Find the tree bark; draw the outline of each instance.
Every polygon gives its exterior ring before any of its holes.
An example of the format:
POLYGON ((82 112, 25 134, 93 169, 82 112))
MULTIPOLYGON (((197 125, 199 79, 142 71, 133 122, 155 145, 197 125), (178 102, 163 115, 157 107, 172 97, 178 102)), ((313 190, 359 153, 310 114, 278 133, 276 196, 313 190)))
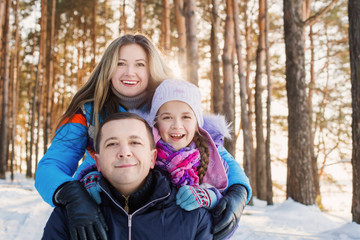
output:
POLYGON ((2 109, 0 129, 0 179, 5 179, 6 163, 7 163, 9 146, 8 143, 8 121, 9 93, 9 63, 10 59, 9 48, 10 34, 9 25, 10 7, 11 1, 7 0, 5 8, 5 15, 3 32, 2 47, 3 53, 2 51, 1 79, 3 83, 2 102, 2 109))
POLYGON ((185 0, 184 5, 186 32, 186 41, 187 71, 187 80, 198 86, 198 42, 196 33, 196 29, 197 25, 195 13, 196 13, 196 4, 195 0, 185 0))
POLYGON ((123 0, 123 1, 120 7, 120 22, 119 31, 119 35, 121 35, 127 32, 127 20, 125 11, 126 7, 126 0, 123 0))
POLYGON ((18 99, 19 77, 18 73, 19 73, 18 67, 19 65, 19 53, 18 49, 20 43, 19 42, 20 37, 19 36, 18 12, 18 1, 20 0, 16 0, 15 4, 14 5, 14 13, 15 17, 14 24, 16 29, 15 30, 15 44, 13 49, 14 51, 14 56, 13 54, 14 62, 14 67, 12 68, 13 74, 13 85, 12 92, 13 90, 12 99, 12 131, 11 144, 12 148, 11 153, 10 168, 11 176, 11 180, 14 180, 14 172, 15 150, 15 145, 16 129, 17 107, 18 99))
POLYGON ((163 4, 163 9, 162 28, 162 44, 163 48, 166 52, 170 50, 170 10, 169 1, 167 0, 162 0, 163 4))
POLYGON ((309 111, 307 102, 305 76, 304 33, 304 27, 302 19, 302 1, 294 0, 284 0, 284 25, 285 39, 286 61, 286 84, 289 114, 288 117, 288 155, 287 164, 288 168, 287 183, 287 198, 291 197, 296 201, 306 205, 310 205, 315 204, 315 190, 311 165, 310 144, 310 134, 309 111))
POLYGON ((51 112, 53 101, 53 91, 52 87, 53 85, 54 71, 55 47, 55 26, 56 0, 52 0, 51 22, 50 44, 49 48, 50 52, 49 57, 50 55, 49 64, 49 78, 47 86, 48 86, 47 93, 46 115, 46 120, 44 130, 44 154, 45 154, 51 133, 51 112))
POLYGON ((220 25, 220 20, 218 11, 219 7, 219 0, 212 0, 212 5, 211 14, 212 18, 211 27, 211 35, 210 39, 211 47, 211 64, 212 82, 211 87, 212 87, 211 91, 212 107, 213 112, 219 114, 223 114, 224 97, 223 88, 221 85, 220 65, 220 61, 219 56, 220 58, 219 41, 217 35, 219 31, 220 25))
POLYGON ((256 65, 255 88, 255 98, 256 132, 256 177, 257 193, 257 197, 262 200, 266 200, 267 186, 266 160, 265 155, 265 144, 263 130, 263 125, 262 92, 263 92, 262 77, 265 55, 265 0, 259 0, 259 10, 258 23, 259 27, 258 46, 256 57, 256 65))
POLYGON ((248 108, 249 141, 251 154, 251 178, 250 180, 252 188, 253 196, 257 196, 256 175, 256 166, 255 157, 256 157, 254 145, 253 130, 253 98, 252 91, 250 85, 250 81, 251 63, 252 55, 251 51, 252 47, 252 43, 250 35, 250 32, 252 29, 251 19, 249 19, 247 11, 248 11, 248 4, 247 0, 243 0, 243 4, 245 37, 245 44, 246 54, 245 56, 246 68, 245 70, 246 74, 245 76, 246 82, 247 104, 248 108))
MULTIPOLYGON (((47 0, 41 0, 41 8, 40 31, 39 55, 39 57, 36 78, 33 100, 32 116, 31 139, 30 146, 33 146, 34 134, 33 130, 35 123, 35 113, 38 113, 38 120, 37 127, 39 133, 40 127, 40 123, 41 124, 39 111, 42 111, 42 101, 41 97, 43 96, 42 92, 44 79, 45 73, 46 40, 47 20, 47 0), (40 91, 37 91, 39 87, 40 91)), ((31 159, 27 165, 27 170, 26 177, 32 177, 32 154, 31 155, 31 159)), ((36 137, 35 152, 35 164, 37 167, 38 149, 39 139, 36 137)))
POLYGON ((267 118, 266 130, 267 134, 266 136, 265 149, 266 169, 267 187, 266 200, 268 205, 273 205, 273 197, 272 184, 271 161, 270 147, 271 139, 271 104, 272 88, 271 73, 270 64, 269 43, 268 39, 269 27, 268 4, 268 0, 265 0, 265 35, 264 33, 265 41, 265 46, 266 64, 267 86, 267 108, 266 106, 267 111, 267 115, 266 120, 267 118))
POLYGON ((175 0, 174 2, 176 25, 178 36, 177 40, 178 42, 178 50, 179 48, 178 55, 178 63, 182 72, 185 73, 186 69, 186 33, 185 18, 183 13, 184 9, 183 10, 184 5, 183 0, 175 0))
POLYGON ((241 41, 240 22, 239 17, 238 0, 233 0, 234 27, 235 34, 237 62, 238 62, 238 74, 240 86, 240 94, 241 116, 241 125, 243 132, 243 141, 244 155, 243 160, 245 173, 250 180, 252 175, 251 168, 251 158, 250 133, 248 117, 247 101, 246 86, 246 81, 244 72, 241 41))
POLYGON ((349 0, 348 3, 349 31, 349 42, 351 74, 351 82, 352 86, 351 90, 352 94, 352 139, 353 143, 352 154, 353 180, 353 186, 352 209, 351 208, 352 216, 352 220, 360 225, 360 28, 359 30, 360 22, 360 2, 357 0, 349 0))
POLYGON ((137 29, 136 31, 141 32, 143 31, 143 27, 144 11, 144 0, 137 0, 136 3, 137 4, 136 19, 135 18, 136 23, 135 25, 137 29))
POLYGON ((96 25, 97 7, 97 0, 93 0, 93 9, 92 15, 93 15, 92 19, 91 30, 92 48, 92 53, 91 68, 95 68, 96 54, 96 25))
POLYGON ((233 17, 232 0, 226 0, 226 18, 225 27, 224 46, 222 60, 223 58, 223 70, 224 92, 224 111, 226 118, 228 122, 232 123, 231 128, 231 135, 232 139, 228 141, 225 141, 225 146, 229 153, 235 157, 235 144, 236 140, 235 135, 235 107, 234 84, 233 61, 232 62, 234 39, 234 26, 233 17))
MULTIPOLYGON (((6 7, 5 9, 6 5, 6 0, 0 0, 0 41, 2 40, 3 34, 3 30, 6 13, 6 7)), ((0 54, 3 55, 1 54, 2 50, 2 41, 0 44, 0 54)), ((1 67, 2 60, 0 57, 0 65, 1 67)))

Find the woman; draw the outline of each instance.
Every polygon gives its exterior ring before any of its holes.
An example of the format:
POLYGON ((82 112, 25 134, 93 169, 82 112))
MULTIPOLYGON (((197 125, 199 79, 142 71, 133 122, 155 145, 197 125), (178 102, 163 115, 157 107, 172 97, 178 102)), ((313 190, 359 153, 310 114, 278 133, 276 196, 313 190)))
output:
POLYGON ((87 166, 94 164, 94 136, 102 120, 108 115, 115 112, 123 112, 129 109, 139 109, 145 111, 150 108, 149 104, 156 86, 163 80, 171 76, 170 70, 163 61, 158 51, 148 38, 140 34, 128 34, 114 40, 106 49, 99 63, 94 70, 86 84, 76 93, 64 115, 60 118, 60 122, 51 145, 39 163, 36 174, 35 187, 46 202, 53 206, 63 204, 67 209, 72 239, 87 239, 86 235, 95 237, 95 232, 99 234, 102 239, 106 239, 106 226, 96 204, 82 186, 72 177, 77 169, 79 171, 87 166), (84 162, 77 168, 85 152, 86 156, 84 162))

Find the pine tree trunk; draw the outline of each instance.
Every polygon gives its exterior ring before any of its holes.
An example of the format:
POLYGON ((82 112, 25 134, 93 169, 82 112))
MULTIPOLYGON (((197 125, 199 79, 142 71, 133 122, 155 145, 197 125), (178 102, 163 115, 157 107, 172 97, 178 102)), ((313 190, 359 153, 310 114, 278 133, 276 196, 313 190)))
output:
POLYGON ((352 111, 353 109, 352 118, 352 136, 353 144, 352 155, 353 177, 353 187, 352 210, 351 208, 353 222, 360 224, 360 28, 359 30, 360 22, 360 2, 357 0, 349 0, 348 3, 349 29, 349 39, 350 61, 351 68, 352 98, 352 111))
POLYGON ((187 71, 187 81, 191 82, 196 85, 198 85, 198 42, 196 33, 196 29, 197 25, 195 13, 196 13, 196 5, 195 0, 185 0, 184 5, 186 32, 186 41, 187 71))
POLYGON ((268 205, 273 205, 273 197, 272 184, 271 161, 270 147, 271 137, 271 103, 272 87, 271 76, 270 63, 269 44, 268 37, 269 27, 268 6, 268 2, 269 1, 265 0, 265 35, 264 33, 265 41, 265 46, 266 64, 267 86, 267 93, 268 91, 266 107, 267 111, 267 117, 266 132, 267 132, 265 145, 266 173, 267 183, 267 187, 266 200, 268 205))
POLYGON ((233 61, 234 31, 233 13, 232 4, 232 0, 226 0, 226 15, 224 43, 223 56, 222 55, 223 63, 223 71, 224 93, 224 113, 226 117, 227 121, 231 123, 231 135, 232 139, 228 141, 225 141, 225 147, 231 155, 235 156, 235 146, 236 142, 235 131, 235 107, 234 80, 233 65, 233 61))
POLYGON ((250 180, 252 175, 251 168, 251 154, 249 133, 250 131, 249 126, 248 115, 247 102, 246 85, 246 81, 244 72, 241 41, 240 22, 239 17, 238 0, 233 0, 234 27, 235 33, 235 38, 236 44, 235 42, 237 56, 238 66, 238 73, 240 85, 240 93, 241 115, 241 125, 243 132, 243 140, 244 156, 243 160, 244 164, 244 169, 247 176, 250 180))
POLYGON ((54 68, 54 63, 55 55, 54 51, 55 45, 55 16, 56 4, 56 0, 52 0, 51 22, 50 44, 49 50, 50 48, 49 71, 49 80, 47 84, 48 87, 47 92, 46 116, 46 120, 44 130, 44 154, 45 154, 49 140, 51 132, 51 110, 53 102, 53 91, 52 86, 53 88, 54 68))
POLYGON ((91 68, 95 68, 96 49, 96 25, 97 7, 97 0, 93 0, 93 10, 92 14, 93 14, 91 27, 91 31, 92 47, 92 53, 91 68))
POLYGON ((212 109, 214 113, 220 114, 224 114, 223 107, 224 103, 223 88, 221 85, 220 64, 220 60, 219 58, 220 54, 219 45, 219 41, 217 35, 220 29, 220 19, 218 15, 219 4, 219 0, 212 0, 212 5, 211 14, 212 18, 211 33, 211 40, 210 38, 211 46, 211 62, 212 84, 211 94, 212 104, 212 109))
MULTIPOLYGON (((319 178, 319 174, 317 164, 317 159, 315 155, 314 146, 314 134, 313 113, 313 109, 312 98, 314 93, 315 83, 314 67, 315 63, 315 53, 313 37, 312 25, 310 25, 310 32, 309 34, 311 59, 310 62, 310 79, 308 99, 309 110, 310 132, 310 149, 312 169, 316 196, 316 201, 319 206, 321 205, 320 187, 319 178)), ((303 19, 304 21, 310 17, 312 0, 305 0, 303 3, 303 19)))
POLYGON ((247 104, 248 108, 249 142, 251 154, 251 179, 250 179, 252 190, 253 196, 257 196, 256 177, 256 164, 255 159, 256 155, 254 147, 253 128, 253 98, 252 91, 250 87, 250 74, 251 70, 252 48, 252 40, 250 36, 251 27, 249 25, 249 18, 247 12, 247 4, 248 4, 247 0, 243 0, 244 27, 245 31, 245 44, 246 54, 245 56, 246 68, 245 70, 246 74, 245 76, 246 84, 247 104))
MULTIPOLYGON (((0 40, 2 39, 3 33, 3 25, 5 20, 6 12, 5 13, 6 7, 5 9, 6 5, 6 0, 0 0, 0 40)), ((0 54, 2 50, 2 43, 0 43, 0 54)), ((0 56, 0 65, 1 67, 2 60, 0 56)))
POLYGON ((163 9, 162 28, 162 37, 163 41, 162 45, 164 50, 167 51, 171 50, 170 49, 170 12, 169 1, 167 0, 162 0, 163 4, 163 9))
POLYGON ((304 27, 302 19, 302 1, 294 0, 284 0, 284 25, 285 39, 286 61, 286 84, 289 114, 288 119, 288 155, 287 164, 288 168, 287 183, 287 198, 291 197, 296 201, 306 205, 310 205, 315 204, 315 190, 312 171, 311 162, 310 145, 309 147, 310 138, 309 113, 306 94, 305 71, 304 40, 304 27))
POLYGON ((14 5, 14 11, 15 19, 14 24, 16 28, 15 31, 15 35, 14 56, 13 54, 14 62, 14 67, 12 68, 13 74, 13 83, 12 92, 13 90, 12 99, 12 131, 11 144, 12 148, 11 153, 10 168, 11 176, 11 180, 14 180, 14 170, 15 152, 15 148, 16 126, 17 106, 18 98, 18 94, 17 96, 19 85, 18 69, 19 63, 19 53, 18 49, 19 43, 19 35, 18 14, 18 0, 16 0, 15 4, 14 5))
POLYGON ((137 8, 135 20, 136 22, 135 27, 136 25, 136 31, 141 32, 143 31, 143 27, 144 11, 144 0, 136 0, 136 10, 137 8))
POLYGON ((178 62, 182 73, 186 73, 186 33, 185 18, 183 13, 184 9, 183 10, 184 5, 183 0, 175 0, 174 3, 176 21, 176 25, 178 36, 177 40, 178 42, 178 50, 179 48, 178 57, 178 62))
MULTIPOLYGON (((35 114, 42 110, 42 101, 43 91, 42 93, 44 79, 46 75, 45 70, 46 70, 45 65, 46 47, 47 13, 47 0, 41 0, 41 9, 40 32, 39 56, 36 78, 35 88, 34 90, 32 114, 33 114, 31 132, 31 146, 33 146, 33 142, 34 136, 33 130, 35 122, 35 114), (40 88, 40 91, 37 89, 40 88)), ((26 177, 32 177, 32 153, 31 158, 27 166, 27 172, 26 177)), ((35 154, 36 160, 38 157, 38 150, 39 139, 37 138, 35 149, 35 154)), ((38 115, 38 124, 37 126, 39 132, 40 128, 40 118, 38 115)), ((37 162, 35 159, 35 166, 37 166, 37 162)))
POLYGON ((8 118, 9 96, 9 66, 8 66, 10 59, 9 48, 10 34, 9 25, 10 7, 11 1, 7 0, 5 8, 5 16, 3 32, 2 51, 2 56, 1 75, 1 81, 3 82, 2 103, 1 123, 0 128, 0 179, 5 179, 5 175, 8 152, 9 147, 8 142, 8 118))
POLYGON ((255 88, 255 104, 256 126, 256 171, 257 169, 256 177, 257 193, 257 197, 262 200, 266 200, 267 184, 266 169, 265 148, 265 144, 263 130, 263 125, 262 94, 263 90, 262 81, 263 68, 265 56, 265 0, 259 0, 259 11, 258 22, 259 28, 258 47, 256 55, 256 65, 255 88))
POLYGON ((126 0, 123 0, 123 1, 120 7, 120 22, 119 31, 119 35, 125 34, 127 31, 127 22, 125 10, 126 8, 126 0))

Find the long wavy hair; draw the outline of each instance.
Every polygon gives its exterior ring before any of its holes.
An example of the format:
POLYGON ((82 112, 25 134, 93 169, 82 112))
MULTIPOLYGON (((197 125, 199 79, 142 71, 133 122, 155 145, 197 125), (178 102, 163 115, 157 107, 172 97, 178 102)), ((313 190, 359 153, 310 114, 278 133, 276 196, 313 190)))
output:
MULTIPOLYGON (((156 88, 161 82, 172 75, 170 68, 165 63, 162 58, 158 49, 154 45, 149 38, 142 34, 127 34, 116 39, 108 46, 99 62, 91 74, 88 80, 75 95, 66 111, 61 118, 58 125, 58 128, 61 123, 71 118, 80 108, 84 104, 88 102, 93 102, 92 116, 91 120, 95 127, 95 131, 96 133, 99 127, 100 114, 104 119, 105 115, 105 107, 108 115, 118 111, 118 101, 110 89, 111 85, 111 78, 116 69, 118 62, 120 48, 126 45, 133 44, 137 44, 143 48, 147 55, 149 63, 149 82, 146 90, 147 92, 147 102, 151 104, 151 99, 156 88)), ((149 109, 152 106, 148 106, 149 109)))

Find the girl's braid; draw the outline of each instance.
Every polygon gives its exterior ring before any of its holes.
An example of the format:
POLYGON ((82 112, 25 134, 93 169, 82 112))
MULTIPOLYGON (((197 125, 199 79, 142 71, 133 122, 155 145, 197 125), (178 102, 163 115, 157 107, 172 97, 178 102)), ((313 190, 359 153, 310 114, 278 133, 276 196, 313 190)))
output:
POLYGON ((201 184, 204 176, 205 176, 208 167, 209 161, 209 151, 208 146, 206 142, 206 139, 198 132, 197 132, 194 137, 194 141, 200 153, 200 165, 197 170, 198 170, 199 179, 199 183, 201 184))

